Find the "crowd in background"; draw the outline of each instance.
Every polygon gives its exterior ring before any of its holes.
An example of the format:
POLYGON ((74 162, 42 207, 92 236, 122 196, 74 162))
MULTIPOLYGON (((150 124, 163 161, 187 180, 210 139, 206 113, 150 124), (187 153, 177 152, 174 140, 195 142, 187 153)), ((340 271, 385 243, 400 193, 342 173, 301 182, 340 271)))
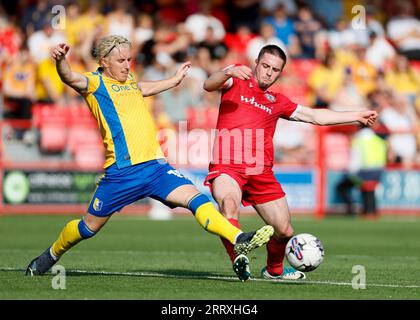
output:
MULTIPOLYGON (((51 47, 65 41, 71 48, 68 57, 74 72, 94 71, 97 67, 93 49, 100 38, 112 34, 122 35, 131 41, 133 48, 133 69, 139 79, 158 80, 172 75, 180 62, 188 60, 193 63, 184 84, 147 100, 160 128, 177 128, 179 121, 187 121, 188 128, 214 128, 217 120, 219 93, 205 92, 201 86, 209 74, 234 63, 253 65, 259 51, 265 44, 276 44, 285 50, 289 59, 283 75, 273 89, 280 91, 293 101, 316 108, 326 107, 335 110, 376 109, 379 113, 379 126, 389 145, 388 164, 400 164, 407 168, 420 165, 420 19, 420 1, 403 0, 316 0, 224 0, 198 1, 190 0, 100 1, 45 1, 17 0, 0 4, 0 67, 2 116, 8 118, 31 119, 33 104, 51 104, 63 109, 72 105, 83 105, 81 98, 71 88, 64 86, 55 70, 55 63, 50 57, 51 47), (57 13, 52 12, 52 7, 57 4, 65 7, 65 21, 61 20, 57 26, 51 23, 57 13)), ((280 120, 275 136, 276 160, 288 163, 308 163, 315 152, 314 127, 280 120)), ((17 131, 15 138, 25 140, 24 131, 17 131)))

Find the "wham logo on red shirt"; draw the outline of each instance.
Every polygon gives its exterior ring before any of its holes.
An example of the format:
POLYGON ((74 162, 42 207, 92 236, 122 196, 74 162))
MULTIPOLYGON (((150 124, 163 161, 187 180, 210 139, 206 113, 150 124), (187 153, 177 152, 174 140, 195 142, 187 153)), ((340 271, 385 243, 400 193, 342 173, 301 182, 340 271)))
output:
POLYGON ((254 96, 251 98, 247 98, 241 95, 241 102, 244 102, 262 110, 270 114, 272 113, 272 111, 271 107, 268 107, 262 104, 256 102, 254 96))

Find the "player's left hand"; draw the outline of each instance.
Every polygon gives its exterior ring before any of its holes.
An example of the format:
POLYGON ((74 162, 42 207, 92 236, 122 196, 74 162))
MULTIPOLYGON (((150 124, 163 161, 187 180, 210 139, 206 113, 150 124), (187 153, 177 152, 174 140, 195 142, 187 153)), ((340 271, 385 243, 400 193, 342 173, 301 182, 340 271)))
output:
POLYGON ((179 67, 174 76, 176 82, 176 86, 177 85, 184 79, 188 72, 191 66, 191 62, 189 61, 188 61, 184 63, 179 67))
POLYGON ((365 110, 367 111, 362 111, 360 112, 360 116, 358 121, 363 124, 367 126, 372 126, 375 122, 376 120, 378 115, 376 111, 372 110, 365 110))

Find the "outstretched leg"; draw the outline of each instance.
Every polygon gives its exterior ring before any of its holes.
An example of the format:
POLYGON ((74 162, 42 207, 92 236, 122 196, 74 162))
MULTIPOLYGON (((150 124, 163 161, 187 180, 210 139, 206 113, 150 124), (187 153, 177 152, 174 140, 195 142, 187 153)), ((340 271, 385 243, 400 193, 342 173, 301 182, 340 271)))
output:
POLYGON ((255 205, 254 207, 265 222, 274 227, 274 235, 267 244, 267 266, 262 271, 262 276, 266 278, 291 279, 304 279, 305 275, 301 272, 293 269, 289 269, 284 267, 285 250, 287 242, 293 235, 294 231, 291 224, 291 216, 285 196, 282 198, 264 203, 255 205))
MULTIPOLYGON (((225 218, 227 218, 230 223, 240 229, 239 216, 239 211, 241 202, 242 194, 240 187, 237 182, 233 178, 226 174, 222 174, 216 178, 212 182, 212 192, 213 198, 217 201, 220 211, 225 218)), ((236 255, 234 251, 233 246, 230 242, 225 239, 221 237, 221 240, 228 254, 231 261, 234 262, 236 255)))
POLYGON ((58 239, 39 256, 31 261, 26 270, 26 275, 34 276, 35 275, 41 275, 47 272, 59 259, 67 251, 81 241, 92 237, 97 233, 108 220, 111 216, 105 217, 98 217, 87 213, 83 219, 73 220, 66 224, 60 233, 58 239))
MULTIPOLYGON (((232 225, 214 206, 206 196, 198 192, 194 185, 183 185, 178 187, 169 194, 166 201, 174 205, 184 207, 190 209, 201 226, 207 231, 220 236, 226 239, 233 245, 235 254, 243 261, 247 260, 246 256, 250 251, 267 243, 275 230, 270 226, 266 225, 254 232, 244 233, 238 228, 232 225)), ((238 275, 241 281, 245 281, 250 277, 242 277, 238 275)), ((243 269, 242 264, 239 268, 243 269)))

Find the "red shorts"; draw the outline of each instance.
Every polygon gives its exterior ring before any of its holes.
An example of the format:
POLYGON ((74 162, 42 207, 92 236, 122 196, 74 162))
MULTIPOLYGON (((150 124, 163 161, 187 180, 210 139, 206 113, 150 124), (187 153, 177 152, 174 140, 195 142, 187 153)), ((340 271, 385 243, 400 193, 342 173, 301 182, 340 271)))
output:
POLYGON ((245 170, 242 166, 210 164, 209 168, 209 172, 204 182, 204 185, 209 186, 212 193, 212 181, 222 174, 227 174, 237 182, 242 192, 242 204, 245 206, 260 204, 279 199, 284 197, 285 193, 280 184, 275 177, 271 167, 266 169, 260 174, 256 175, 246 175, 245 170))

